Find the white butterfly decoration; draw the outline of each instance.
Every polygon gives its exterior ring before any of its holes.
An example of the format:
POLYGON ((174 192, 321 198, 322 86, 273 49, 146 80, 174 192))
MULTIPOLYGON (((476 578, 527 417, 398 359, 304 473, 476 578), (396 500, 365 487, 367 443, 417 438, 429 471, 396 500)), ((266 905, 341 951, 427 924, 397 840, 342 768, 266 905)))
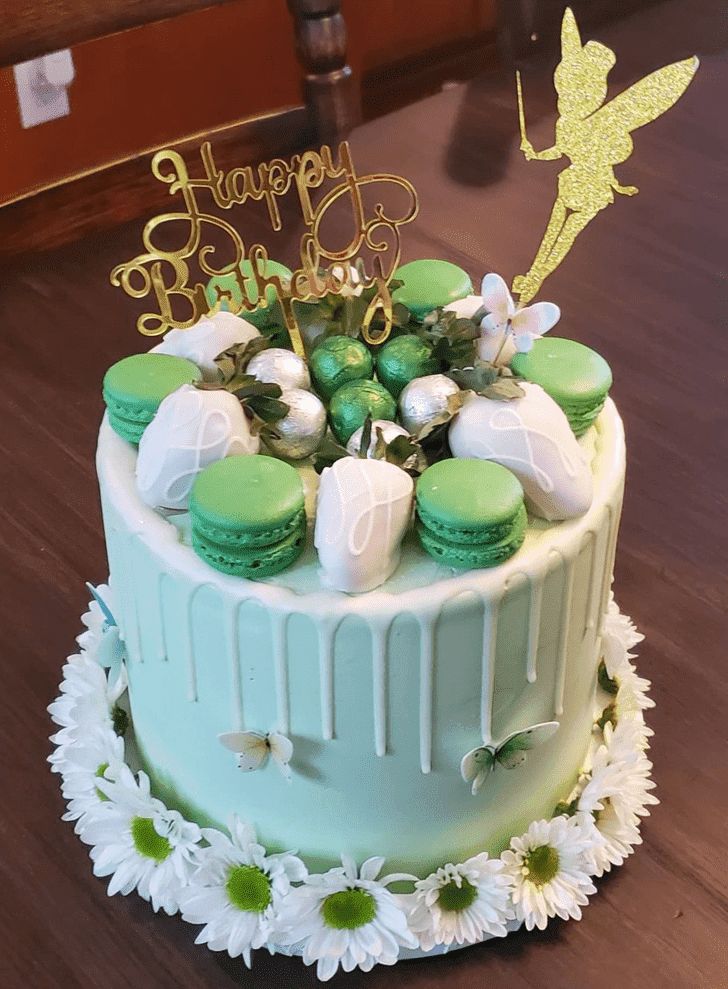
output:
POLYGON ((519 352, 526 352, 531 350, 534 341, 549 331, 559 321, 561 313, 557 305, 547 302, 541 302, 522 308, 517 308, 503 277, 494 273, 489 273, 483 278, 481 288, 482 301, 488 313, 481 322, 481 330, 488 336, 506 336, 510 333, 519 352))
POLYGON ((291 773, 289 765, 293 752, 293 744, 287 737, 276 731, 264 733, 252 731, 237 731, 220 734, 218 737, 221 743, 228 749, 238 755, 238 767, 244 772, 252 772, 264 767, 270 755, 284 778, 290 781, 291 773))
POLYGON ((460 766, 461 774, 465 782, 472 783, 472 795, 477 794, 497 764, 507 769, 513 769, 523 764, 526 760, 528 751, 544 743, 554 735, 560 726, 558 721, 538 723, 526 729, 511 733, 497 746, 490 745, 477 747, 468 752, 463 758, 460 766))

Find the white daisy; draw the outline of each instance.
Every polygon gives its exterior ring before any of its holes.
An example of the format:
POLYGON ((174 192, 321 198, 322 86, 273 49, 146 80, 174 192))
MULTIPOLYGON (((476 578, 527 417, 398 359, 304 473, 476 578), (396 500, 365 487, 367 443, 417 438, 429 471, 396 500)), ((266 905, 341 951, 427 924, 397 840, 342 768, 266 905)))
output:
POLYGON ((639 749, 623 749, 621 758, 615 760, 611 744, 613 733, 610 724, 605 729, 605 743, 594 754, 590 776, 577 800, 577 807, 580 812, 591 814, 602 841, 592 847, 593 874, 600 877, 614 865, 621 865, 634 846, 641 843, 639 831, 640 818, 649 815, 648 806, 657 804, 659 800, 650 792, 656 784, 650 779, 651 763, 639 749))
POLYGON ((106 724, 113 727, 116 718, 117 728, 121 727, 118 721, 123 720, 116 709, 118 701, 127 688, 126 670, 122 663, 117 679, 110 684, 105 672, 97 662, 85 653, 70 656, 63 668, 63 680, 60 686, 61 695, 47 708, 53 721, 62 728, 52 739, 55 744, 62 744, 73 740, 81 735, 85 727, 106 724))
POLYGON ((632 697, 638 710, 654 706, 654 702, 646 695, 651 685, 650 681, 637 675, 635 667, 631 661, 635 656, 627 650, 621 637, 622 631, 611 631, 605 627, 602 642, 604 668, 600 676, 600 681, 607 690, 619 692, 624 686, 624 692, 632 697), (612 683, 603 680, 604 672, 612 683))
POLYGON ((612 593, 610 591, 610 598, 607 612, 604 623, 605 632, 619 640, 626 652, 645 639, 643 634, 639 633, 630 617, 621 613, 612 593))
POLYGON ((276 923, 281 901, 290 888, 291 882, 300 882, 306 877, 306 868, 300 859, 290 852, 270 856, 258 842, 253 828, 234 818, 228 837, 216 829, 203 829, 202 836, 209 844, 198 853, 198 866, 185 889, 180 893, 179 902, 183 919, 189 923, 205 925, 195 940, 197 944, 207 944, 212 951, 226 950, 232 958, 242 955, 247 966, 251 965, 251 950, 265 946, 276 923))
POLYGON ((62 794, 68 805, 62 819, 66 821, 77 821, 76 832, 81 832, 85 815, 97 809, 99 805, 108 799, 98 786, 99 779, 118 780, 124 761, 124 740, 105 724, 85 731, 83 737, 73 743, 59 746, 49 758, 53 772, 62 773, 62 794))
POLYGON ((486 337, 500 338, 504 344, 510 338, 519 352, 531 351, 534 342, 551 329, 560 320, 560 308, 552 303, 542 302, 522 308, 516 306, 503 278, 493 272, 483 278, 481 289, 482 301, 488 313, 481 322, 481 330, 486 337))
POLYGON ((505 869, 513 884, 512 898, 517 919, 524 922, 527 929, 545 929, 549 918, 557 916, 565 920, 571 918, 580 919, 582 906, 587 904, 589 895, 597 891, 589 876, 590 854, 594 843, 599 839, 586 815, 569 817, 562 815, 552 819, 533 822, 524 835, 512 839, 509 847, 501 856, 505 869))
POLYGON ((487 853, 481 853, 458 865, 448 864, 415 885, 412 908, 409 915, 409 928, 418 936, 420 949, 427 951, 437 945, 470 944, 482 941, 484 935, 503 936, 507 935, 506 922, 514 917, 510 902, 510 880, 504 873, 503 863, 498 859, 490 859, 487 853))
POLYGON ((98 778, 98 787, 109 799, 84 817, 80 835, 82 840, 93 847, 90 854, 94 865, 94 874, 99 877, 112 876, 108 888, 109 896, 119 893, 126 895, 134 890, 151 903, 155 912, 161 908, 171 916, 177 911, 179 891, 186 885, 193 870, 201 833, 197 825, 184 820, 177 811, 167 809, 163 803, 151 796, 149 780, 145 773, 139 771, 138 780, 127 766, 123 766, 117 782, 98 778))
POLYGON ((342 855, 342 868, 334 868, 322 875, 308 876, 303 885, 290 891, 284 902, 280 915, 276 943, 283 946, 302 943, 303 961, 308 965, 317 962, 317 976, 322 982, 330 979, 341 966, 346 973, 357 967, 369 972, 375 964, 394 965, 402 947, 417 948, 417 939, 408 929, 406 916, 395 897, 386 887, 390 883, 404 879, 415 880, 414 876, 395 874, 376 880, 384 862, 383 858, 371 858, 365 861, 359 871, 353 859, 342 855))

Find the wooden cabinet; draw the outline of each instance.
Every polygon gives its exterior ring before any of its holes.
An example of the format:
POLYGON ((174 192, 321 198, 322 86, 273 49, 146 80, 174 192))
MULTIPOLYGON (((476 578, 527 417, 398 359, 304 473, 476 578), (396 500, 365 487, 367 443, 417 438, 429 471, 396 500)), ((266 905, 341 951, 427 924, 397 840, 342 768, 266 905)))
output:
MULTIPOLYGON (((179 138, 299 102, 301 78, 293 47, 293 30, 285 0, 243 0, 227 6, 214 7, 77 46, 73 52, 76 75, 69 92, 71 115, 25 131, 20 126, 12 69, 0 72, 0 204, 55 183, 69 176, 95 169, 179 138)), ((350 63, 358 79, 374 78, 374 84, 364 87, 365 101, 373 98, 378 73, 446 45, 466 45, 493 29, 495 0, 466 0, 452 5, 436 0, 344 0, 343 10, 348 26, 350 63)), ((377 110, 373 102, 368 116, 377 110)))

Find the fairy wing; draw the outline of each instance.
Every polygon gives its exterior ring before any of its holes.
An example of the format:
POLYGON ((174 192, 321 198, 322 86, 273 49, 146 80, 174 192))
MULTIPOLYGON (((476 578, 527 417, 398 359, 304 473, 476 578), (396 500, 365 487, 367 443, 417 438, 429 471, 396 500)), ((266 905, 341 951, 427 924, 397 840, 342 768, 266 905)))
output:
POLYGON ((515 732, 508 736, 495 752, 495 760, 506 769, 511 769, 521 765, 525 762, 528 751, 542 744, 553 736, 559 727, 559 722, 552 721, 536 724, 522 731, 515 732))
POLYGON ((269 751, 269 746, 265 735, 251 731, 222 733, 218 736, 221 743, 228 749, 238 755, 238 764, 240 769, 245 772, 250 772, 261 768, 266 761, 269 751))
POLYGON ((687 59, 662 67, 631 86, 593 114, 589 119, 593 123, 598 124, 603 131, 621 133, 633 131, 655 120, 674 105, 686 90, 697 70, 700 61, 694 56, 687 59))

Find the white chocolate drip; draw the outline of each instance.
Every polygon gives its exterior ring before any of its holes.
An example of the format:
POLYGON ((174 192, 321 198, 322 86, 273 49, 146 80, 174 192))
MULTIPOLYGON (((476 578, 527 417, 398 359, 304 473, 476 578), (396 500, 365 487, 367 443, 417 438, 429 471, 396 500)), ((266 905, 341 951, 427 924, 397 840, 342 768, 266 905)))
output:
POLYGON ((194 632, 193 611, 193 605, 194 599, 201 586, 190 589, 184 604, 184 608, 186 616, 186 633, 184 637, 185 663, 187 674, 187 697, 190 702, 196 702, 198 698, 197 676, 193 637, 194 632))
POLYGON ((539 575, 535 580, 533 575, 529 575, 529 582, 531 590, 531 599, 529 611, 529 622, 527 656, 527 681, 534 684, 537 679, 537 659, 543 592, 543 575, 539 575))
POLYGON ((495 667, 499 610, 502 597, 490 600, 484 598, 484 617, 482 659, 481 694, 481 733, 483 744, 488 745, 493 741, 493 711, 495 667))
POLYGON ((420 682, 419 686, 420 728, 420 767, 423 774, 431 773, 432 766, 433 704, 435 650, 435 636, 437 617, 427 613, 419 619, 421 633, 420 638, 420 682))
POLYGON ((244 724, 242 689, 239 646, 239 610, 244 601, 233 601, 225 601, 224 612, 224 627, 227 651, 230 665, 231 683, 231 696, 232 706, 231 715, 233 730, 243 730, 244 724))
POLYGON ((336 632, 339 622, 324 619, 319 626, 319 667, 322 733, 323 740, 330 740, 334 738, 335 728, 334 689, 334 642, 336 632))
POLYGON ((389 621, 380 622, 374 621, 371 625, 373 689, 373 712, 375 747, 375 754, 380 757, 385 756, 387 749, 387 707, 388 703, 387 680, 387 644, 389 629, 389 621))
POLYGON ((270 616, 276 700, 277 714, 277 727, 279 732, 285 735, 289 735, 290 721, 290 710, 287 647, 287 628, 288 614, 271 612, 270 616))
POLYGON ((569 629, 569 620, 573 590, 574 574, 574 562, 565 557, 558 549, 551 549, 549 555, 560 559, 564 577, 559 622, 559 635, 558 639, 554 680, 554 697, 553 706, 555 715, 560 717, 563 713, 563 709, 569 629))

